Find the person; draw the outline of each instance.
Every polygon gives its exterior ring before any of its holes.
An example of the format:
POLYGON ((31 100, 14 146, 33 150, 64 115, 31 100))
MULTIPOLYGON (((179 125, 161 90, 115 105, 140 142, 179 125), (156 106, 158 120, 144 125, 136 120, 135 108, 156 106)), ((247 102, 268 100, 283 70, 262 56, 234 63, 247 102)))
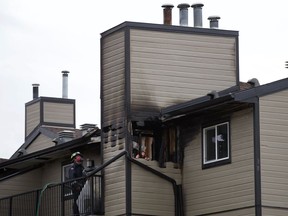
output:
POLYGON ((71 156, 71 160, 73 161, 73 165, 70 167, 69 172, 69 179, 76 179, 75 181, 71 182, 71 186, 73 198, 73 214, 74 216, 78 216, 80 215, 79 210, 79 208, 77 204, 77 200, 83 187, 85 183, 85 179, 77 179, 83 177, 84 177, 83 170, 84 172, 84 168, 82 164, 83 162, 83 155, 79 152, 74 152, 71 156))

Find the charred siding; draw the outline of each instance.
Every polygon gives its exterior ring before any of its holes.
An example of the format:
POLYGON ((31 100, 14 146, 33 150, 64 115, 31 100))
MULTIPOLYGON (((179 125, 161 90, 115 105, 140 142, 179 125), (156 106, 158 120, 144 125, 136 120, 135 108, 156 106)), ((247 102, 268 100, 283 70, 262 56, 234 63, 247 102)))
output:
MULTIPOLYGON (((123 121, 125 106, 125 54, 124 31, 120 31, 112 34, 102 39, 101 67, 101 97, 102 95, 101 101, 102 113, 101 120, 104 127, 109 125, 109 128, 102 131, 103 159, 105 162, 117 155, 121 151, 124 149, 124 137, 120 136, 123 131, 123 121), (122 126, 117 126, 119 122, 122 126)), ((113 163, 105 169, 105 215, 121 215, 126 213, 126 198, 125 191, 126 193, 125 178, 125 161, 123 157, 113 163)))
POLYGON ((287 184, 288 173, 287 166, 287 162, 288 148, 287 144, 288 136, 288 103, 287 99, 288 95, 288 90, 283 91, 268 95, 260 98, 260 132, 261 166, 261 176, 262 198, 262 202, 263 206, 268 206, 262 210, 270 215, 288 215, 287 203, 288 201, 287 195, 288 191, 287 184), (283 208, 282 210, 275 208, 283 208))
POLYGON ((218 91, 232 86, 236 84, 237 71, 236 60, 236 41, 235 37, 208 36, 193 34, 131 29, 130 32, 130 49, 131 92, 131 106, 132 112, 143 110, 147 110, 147 106, 152 111, 158 111, 161 107, 165 107, 196 98, 205 95, 212 90, 218 91))

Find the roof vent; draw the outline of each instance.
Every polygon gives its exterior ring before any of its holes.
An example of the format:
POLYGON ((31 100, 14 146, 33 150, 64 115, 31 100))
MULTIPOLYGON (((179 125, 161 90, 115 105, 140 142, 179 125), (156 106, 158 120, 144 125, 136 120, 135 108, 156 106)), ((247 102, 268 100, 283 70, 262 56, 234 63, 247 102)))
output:
POLYGON ((210 20, 210 28, 217 29, 219 25, 219 21, 218 21, 220 18, 220 16, 210 16, 209 15, 208 20, 210 20))
POLYGON ((208 97, 209 95, 211 99, 215 99, 219 97, 219 93, 215 90, 213 90, 207 94, 208 97))
POLYGON ((67 130, 63 130, 63 131, 58 132, 58 140, 57 140, 58 142, 56 143, 60 144, 65 143, 74 139, 75 138, 75 134, 74 131, 67 130))
POLYGON ((80 125, 81 130, 82 132, 82 136, 83 136, 89 132, 97 128, 97 124, 89 124, 88 123, 80 125))
POLYGON ((178 5, 179 11, 179 24, 182 26, 188 26, 188 9, 190 6, 190 5, 186 3, 183 3, 178 5))
POLYGON ((248 79, 248 83, 252 85, 254 87, 256 87, 260 85, 260 84, 257 78, 253 78, 249 80, 248 79))
POLYGON ((166 25, 172 25, 172 10, 174 6, 173 4, 164 4, 163 6, 162 4, 163 10, 163 23, 166 25))
POLYGON ((192 4, 191 7, 193 7, 194 13, 194 27, 202 27, 202 7, 205 5, 201 3, 195 3, 197 4, 192 4))
POLYGON ((39 96, 39 88, 40 84, 32 84, 33 88, 33 99, 37 99, 39 96))
POLYGON ((68 98, 68 77, 69 71, 62 71, 62 75, 63 73, 62 78, 62 98, 68 98))

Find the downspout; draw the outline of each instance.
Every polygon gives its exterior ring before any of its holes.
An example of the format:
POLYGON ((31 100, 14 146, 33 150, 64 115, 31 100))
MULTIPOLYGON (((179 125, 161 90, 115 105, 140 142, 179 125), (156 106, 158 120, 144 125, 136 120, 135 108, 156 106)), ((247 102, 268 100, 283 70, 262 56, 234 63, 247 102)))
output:
POLYGON ((254 179, 255 185, 255 215, 257 216, 261 216, 262 214, 262 201, 261 196, 262 198, 261 191, 261 160, 260 155, 261 157, 260 136, 260 120, 259 97, 257 97, 254 103, 253 111, 254 113, 254 123, 253 121, 254 127, 254 173, 255 181, 254 179))

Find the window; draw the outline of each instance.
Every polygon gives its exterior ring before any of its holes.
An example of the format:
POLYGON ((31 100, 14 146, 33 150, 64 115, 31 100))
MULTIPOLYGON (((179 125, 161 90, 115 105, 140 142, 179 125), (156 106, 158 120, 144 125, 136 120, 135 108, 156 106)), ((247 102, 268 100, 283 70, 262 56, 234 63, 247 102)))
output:
POLYGON ((230 155, 229 128, 229 122, 224 122, 226 123, 222 123, 204 128, 203 131, 203 160, 204 168, 206 164, 207 165, 216 164, 230 162, 230 155))
MULTIPOLYGON (((72 165, 72 163, 67 164, 63 165, 62 166, 62 182, 65 182, 69 180, 69 170, 72 165)), ((70 183, 66 183, 68 184, 64 184, 64 195, 65 197, 71 195, 72 195, 71 189, 70 187, 70 183)))

